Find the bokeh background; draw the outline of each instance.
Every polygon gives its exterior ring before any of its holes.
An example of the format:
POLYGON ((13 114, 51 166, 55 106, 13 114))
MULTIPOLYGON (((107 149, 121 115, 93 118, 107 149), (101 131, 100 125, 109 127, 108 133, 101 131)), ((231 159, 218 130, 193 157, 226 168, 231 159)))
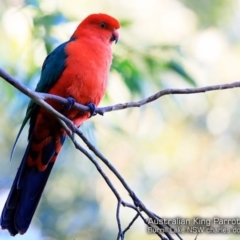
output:
MULTIPOLYGON (((79 22, 90 13, 101 12, 107 13, 119 19, 122 25, 120 41, 114 48, 114 61, 110 76, 107 94, 100 106, 139 100, 165 88, 184 88, 216 84, 229 83, 240 79, 240 0, 132 0, 128 1, 92 0, 0 0, 0 66, 33 90, 38 82, 42 63, 49 52, 61 43, 68 40, 79 22)), ((111 162, 115 166, 146 206, 163 217, 175 217, 190 218, 197 216, 208 218, 216 216, 225 217, 240 217, 240 109, 240 99, 239 88, 202 94, 166 96, 141 108, 118 111, 94 117, 82 127, 86 135, 111 162)), ((29 230, 25 235, 15 237, 15 239, 38 240, 49 240, 116 239, 117 231, 117 224, 115 219, 116 199, 90 161, 75 149, 72 143, 68 139, 55 166, 29 230)), ((9 162, 11 149, 25 113, 29 99, 7 83, 0 79, 0 211, 3 206, 27 143, 27 128, 23 133, 17 146, 13 161, 9 162)), ((158 239, 155 235, 149 235, 143 222, 139 219, 128 233, 126 239, 147 239, 151 240, 158 239)), ((228 234, 222 235, 198 235, 198 240, 207 239, 233 240, 239 239, 239 235, 228 234)), ((121 208, 122 225, 126 226, 134 215, 133 210, 121 208)), ((119 183, 108 170, 104 168, 124 198, 130 200, 119 183)), ((12 239, 6 231, 0 231, 0 240, 12 239)), ((194 239, 196 235, 184 234, 183 239, 194 239)))

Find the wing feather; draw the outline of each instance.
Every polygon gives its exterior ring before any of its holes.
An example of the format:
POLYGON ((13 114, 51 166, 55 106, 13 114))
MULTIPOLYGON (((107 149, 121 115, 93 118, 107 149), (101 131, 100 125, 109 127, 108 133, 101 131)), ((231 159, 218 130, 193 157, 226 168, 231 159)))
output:
MULTIPOLYGON (((65 63, 66 61, 67 55, 65 51, 65 47, 69 42, 74 40, 75 39, 70 39, 69 41, 64 43, 60 45, 47 56, 43 64, 40 79, 35 90, 36 92, 40 92, 47 93, 51 88, 57 81, 66 67, 65 63)), ((38 106, 34 101, 30 100, 26 113, 25 117, 18 133, 11 152, 10 158, 10 162, 14 154, 15 149, 20 136, 22 131, 26 124, 29 119, 31 119, 30 123, 29 134, 29 138, 34 127, 35 121, 36 116, 38 111, 38 106)))

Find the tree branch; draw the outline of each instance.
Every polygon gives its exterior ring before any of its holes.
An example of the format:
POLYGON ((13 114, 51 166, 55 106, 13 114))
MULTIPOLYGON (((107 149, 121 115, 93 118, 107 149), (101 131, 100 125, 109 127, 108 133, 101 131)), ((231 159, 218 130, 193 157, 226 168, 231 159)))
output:
MULTIPOLYGON (((156 231, 155 233, 162 239, 174 240, 170 233, 163 230, 167 227, 172 230, 172 226, 160 224, 161 217, 158 216, 147 208, 140 200, 121 175, 101 152, 94 147, 78 128, 74 125, 72 121, 51 107, 45 100, 50 99, 66 104, 69 103, 67 99, 57 96, 33 91, 26 87, 13 77, 0 68, 0 77, 1 77, 20 91, 32 99, 37 104, 44 108, 55 116, 61 124, 61 125, 66 131, 76 148, 82 152, 95 166, 117 199, 117 207, 116 216, 118 228, 118 232, 117 239, 124 239, 124 235, 130 228, 137 218, 140 216, 147 226, 153 227, 143 215, 144 213, 151 219, 158 223, 154 227, 162 231, 156 231), (132 199, 133 204, 123 201, 123 200, 111 181, 102 169, 99 163, 93 158, 91 154, 76 141, 74 134, 78 135, 92 152, 110 169, 121 183, 132 199), (121 206, 130 208, 136 211, 136 215, 123 231, 120 218, 120 210, 121 206), (166 238, 162 235, 166 235, 166 238)), ((149 97, 139 101, 120 104, 95 109, 97 113, 102 115, 107 112, 125 109, 132 107, 139 107, 156 100, 165 95, 174 94, 186 94, 201 93, 216 90, 228 89, 238 87, 240 87, 240 81, 228 84, 216 85, 198 88, 176 89, 167 89, 160 91, 149 97)), ((73 106, 81 111, 90 111, 89 107, 76 103, 73 106)), ((175 233, 178 238, 182 239, 178 233, 175 233)))
MULTIPOLYGON (((133 102, 122 103, 110 106, 96 108, 96 112, 101 115, 108 112, 126 109, 127 108, 140 107, 156 100, 166 95, 177 94, 188 94, 203 93, 211 91, 219 90, 223 90, 235 88, 240 88, 240 81, 230 83, 226 84, 212 85, 203 87, 195 88, 176 89, 172 88, 162 90, 146 98, 139 101, 133 102)), ((31 90, 21 83, 16 79, 0 68, 0 77, 1 77, 12 85, 20 91, 29 97, 35 102, 41 106, 41 100, 45 100, 49 99, 54 100, 63 104, 67 104, 68 100, 62 97, 50 94, 44 93, 38 93, 31 90)), ((90 111, 89 107, 78 103, 74 103, 73 107, 81 111, 90 111)))

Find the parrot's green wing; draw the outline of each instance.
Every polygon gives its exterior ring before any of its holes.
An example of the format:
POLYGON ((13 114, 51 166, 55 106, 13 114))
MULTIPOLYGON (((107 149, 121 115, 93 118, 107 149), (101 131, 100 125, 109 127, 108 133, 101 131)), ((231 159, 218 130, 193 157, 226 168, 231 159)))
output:
MULTIPOLYGON (((60 45, 47 56, 43 64, 40 79, 35 90, 37 92, 42 92, 47 93, 51 88, 57 81, 66 67, 65 63, 66 61, 67 55, 65 51, 65 48, 69 41, 60 45)), ((35 117, 36 115, 38 110, 38 106, 35 102, 31 100, 29 103, 27 110, 26 115, 21 126, 11 152, 10 160, 12 159, 16 145, 19 139, 21 133, 28 120, 35 117)), ((29 133, 33 128, 33 122, 30 122, 30 126, 29 133)), ((29 134, 30 137, 30 133, 29 134)))

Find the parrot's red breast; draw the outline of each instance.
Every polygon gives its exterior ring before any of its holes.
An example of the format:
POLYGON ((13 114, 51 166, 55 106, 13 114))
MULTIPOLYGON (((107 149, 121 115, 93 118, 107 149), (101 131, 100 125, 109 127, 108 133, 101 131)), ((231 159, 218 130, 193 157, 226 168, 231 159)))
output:
MULTIPOLYGON (((81 22, 72 36, 69 41, 62 44, 49 54, 45 60, 42 69, 41 77, 36 89, 39 92, 45 92, 67 98, 72 98, 77 102, 85 105, 90 104, 98 105, 103 97, 106 90, 108 75, 112 60, 112 44, 118 40, 119 35, 118 30, 120 27, 119 22, 114 18, 105 14, 92 14, 81 22)), ((66 135, 65 131, 54 117, 44 109, 37 106, 34 102, 30 102, 27 113, 20 131, 21 132, 28 119, 30 119, 29 138, 29 143, 19 168, 1 216, 1 225, 3 229, 8 229, 11 235, 15 235, 18 233, 24 234, 27 230, 37 206, 53 165, 64 142, 66 135)), ((63 105, 52 100, 46 100, 49 104, 73 121, 75 125, 79 126, 90 117, 90 113, 84 113, 74 109, 65 109, 63 105)))
MULTIPOLYGON (((111 46, 114 41, 118 39, 118 30, 120 26, 117 20, 104 14, 96 14, 88 17, 78 26, 72 37, 74 40, 68 43, 65 49, 67 56, 65 64, 66 64, 66 68, 58 80, 58 84, 54 85, 50 90, 49 93, 59 95, 65 97, 71 96, 79 103, 84 104, 93 103, 97 106, 103 97, 105 92, 107 83, 109 70, 112 62, 112 51, 111 46)), ((68 117, 75 122, 75 124, 79 126, 84 120, 88 118, 89 114, 81 115, 75 110, 71 110, 67 114, 68 117)))

